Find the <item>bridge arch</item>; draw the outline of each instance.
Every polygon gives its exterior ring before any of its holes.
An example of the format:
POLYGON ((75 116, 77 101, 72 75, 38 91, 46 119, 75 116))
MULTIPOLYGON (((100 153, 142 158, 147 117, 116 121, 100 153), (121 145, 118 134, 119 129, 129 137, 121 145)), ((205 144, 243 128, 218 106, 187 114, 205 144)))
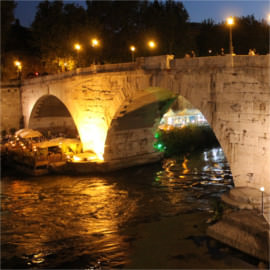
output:
MULTIPOLYGON (((235 186, 249 186, 259 188, 263 186, 268 190, 270 189, 269 174, 270 155, 269 126, 270 98, 268 72, 259 66, 248 67, 249 59, 245 58, 247 66, 239 65, 223 67, 195 65, 185 62, 190 60, 176 59, 170 70, 156 70, 150 74, 146 72, 143 77, 144 83, 137 82, 138 85, 143 85, 148 89, 170 93, 175 97, 180 95, 190 101, 194 106, 202 112, 211 127, 223 150, 231 169, 235 186), (257 160, 261 160, 258 167, 257 160)), ((148 160, 154 160, 154 155, 158 158, 152 147, 156 115, 152 112, 152 126, 132 127, 135 118, 126 116, 128 112, 135 108, 133 115, 137 115, 140 120, 145 123, 145 116, 142 112, 148 106, 154 108, 159 102, 145 104, 143 95, 137 99, 136 95, 137 91, 142 92, 141 88, 133 91, 117 110, 108 130, 104 156, 110 160, 117 162, 121 155, 127 166, 132 162, 132 154, 137 157, 137 163, 144 163, 148 160), (140 108, 133 104, 136 100, 144 105, 140 108), (129 130, 122 127, 124 122, 129 124, 129 130)), ((132 89, 133 84, 126 87, 132 89)), ((251 58, 252 62, 257 59, 251 58)))
POLYGON ((48 132, 53 135, 57 135, 62 133, 70 137, 78 137, 78 131, 75 123, 71 114, 65 104, 57 97, 53 95, 44 95, 38 99, 34 105, 30 115, 29 120, 28 127, 34 129, 41 130, 44 134, 48 134, 48 132))

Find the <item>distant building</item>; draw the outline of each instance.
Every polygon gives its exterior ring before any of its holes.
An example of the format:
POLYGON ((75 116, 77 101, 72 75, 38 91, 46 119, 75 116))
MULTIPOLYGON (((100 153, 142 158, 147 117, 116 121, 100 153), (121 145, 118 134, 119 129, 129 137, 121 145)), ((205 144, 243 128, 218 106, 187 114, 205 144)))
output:
POLYGON ((174 111, 170 109, 163 117, 160 122, 159 128, 168 130, 174 127, 182 127, 186 125, 192 124, 197 125, 208 125, 207 121, 200 111, 196 109, 186 109, 179 111, 174 112, 174 111))

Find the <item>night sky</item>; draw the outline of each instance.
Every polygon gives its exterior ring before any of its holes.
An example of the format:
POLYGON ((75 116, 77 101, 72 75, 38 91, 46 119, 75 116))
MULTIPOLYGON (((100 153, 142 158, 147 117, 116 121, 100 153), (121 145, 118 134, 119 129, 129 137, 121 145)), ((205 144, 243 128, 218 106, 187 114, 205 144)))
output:
MULTIPOLYGON (((270 12, 270 0, 233 0, 219 1, 221 0, 206 1, 202 0, 198 1, 187 0, 189 1, 182 1, 190 17, 190 22, 200 22, 206 19, 211 18, 217 23, 225 21, 226 17, 231 16, 241 16, 254 15, 256 19, 260 20, 265 19, 270 12)), ((40 1, 17 0, 17 4, 18 3, 15 11, 15 15, 20 21, 23 26, 30 26, 34 18, 37 6, 40 1)), ((86 6, 84 1, 76 0, 78 1, 63 1, 66 2, 75 2, 82 6, 86 6)))

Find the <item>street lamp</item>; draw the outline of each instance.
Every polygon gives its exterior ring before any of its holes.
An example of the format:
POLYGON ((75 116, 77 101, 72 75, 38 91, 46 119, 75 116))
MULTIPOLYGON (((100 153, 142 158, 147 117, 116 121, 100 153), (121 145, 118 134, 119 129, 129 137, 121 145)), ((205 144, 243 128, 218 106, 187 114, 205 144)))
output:
MULTIPOLYGON (((96 48, 100 46, 100 43, 98 39, 94 38, 92 39, 91 40, 91 46, 94 48, 96 48)), ((95 56, 94 54, 93 60, 93 64, 97 63, 96 62, 95 56)))
POLYGON ((134 56, 136 49, 136 47, 132 45, 131 47, 130 45, 131 56, 132 54, 132 62, 134 62, 134 56))
POLYGON ((262 197, 261 208, 261 212, 263 216, 264 210, 264 187, 260 187, 260 191, 262 192, 262 197))
POLYGON ((100 44, 99 40, 95 38, 94 37, 91 41, 91 46, 94 47, 94 48, 99 46, 100 44))
POLYGON ((18 75, 18 79, 21 79, 22 63, 20 61, 16 60, 14 62, 15 67, 16 65, 18 75))
POLYGON ((77 53, 77 68, 79 65, 79 52, 80 52, 82 48, 80 44, 79 43, 75 43, 74 46, 74 48, 77 53))
POLYGON ((268 18, 269 32, 269 51, 268 51, 270 55, 270 13, 268 14, 268 18))
POLYGON ((155 49, 156 48, 156 44, 155 41, 151 40, 148 42, 148 47, 151 49, 155 49))
POLYGON ((234 23, 234 21, 233 17, 229 17, 228 19, 227 17, 227 23, 229 26, 229 50, 231 55, 233 55, 233 51, 232 36, 232 26, 234 23))
POLYGON ((75 43, 74 45, 74 49, 77 51, 80 51, 81 49, 81 45, 79 43, 75 43))

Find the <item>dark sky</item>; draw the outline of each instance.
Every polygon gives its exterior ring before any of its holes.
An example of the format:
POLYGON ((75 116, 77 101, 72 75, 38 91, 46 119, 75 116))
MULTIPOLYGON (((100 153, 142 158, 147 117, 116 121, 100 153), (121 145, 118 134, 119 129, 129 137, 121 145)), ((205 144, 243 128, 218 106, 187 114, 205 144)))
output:
MULTIPOLYGON (((187 1, 182 1, 184 5, 190 16, 190 22, 200 22, 205 19, 212 18, 216 23, 220 22, 225 21, 226 17, 231 16, 241 16, 254 15, 256 19, 260 20, 262 19, 266 19, 270 11, 270 0, 214 0, 210 1, 200 0, 195 1, 193 0, 185 0, 187 1)), ((40 1, 17 0, 17 6, 15 11, 15 15, 20 21, 23 26, 29 26, 32 22, 34 18, 37 6, 40 1)), ((76 0, 78 1, 63 1, 66 2, 75 2, 85 7, 85 1, 76 0)))

